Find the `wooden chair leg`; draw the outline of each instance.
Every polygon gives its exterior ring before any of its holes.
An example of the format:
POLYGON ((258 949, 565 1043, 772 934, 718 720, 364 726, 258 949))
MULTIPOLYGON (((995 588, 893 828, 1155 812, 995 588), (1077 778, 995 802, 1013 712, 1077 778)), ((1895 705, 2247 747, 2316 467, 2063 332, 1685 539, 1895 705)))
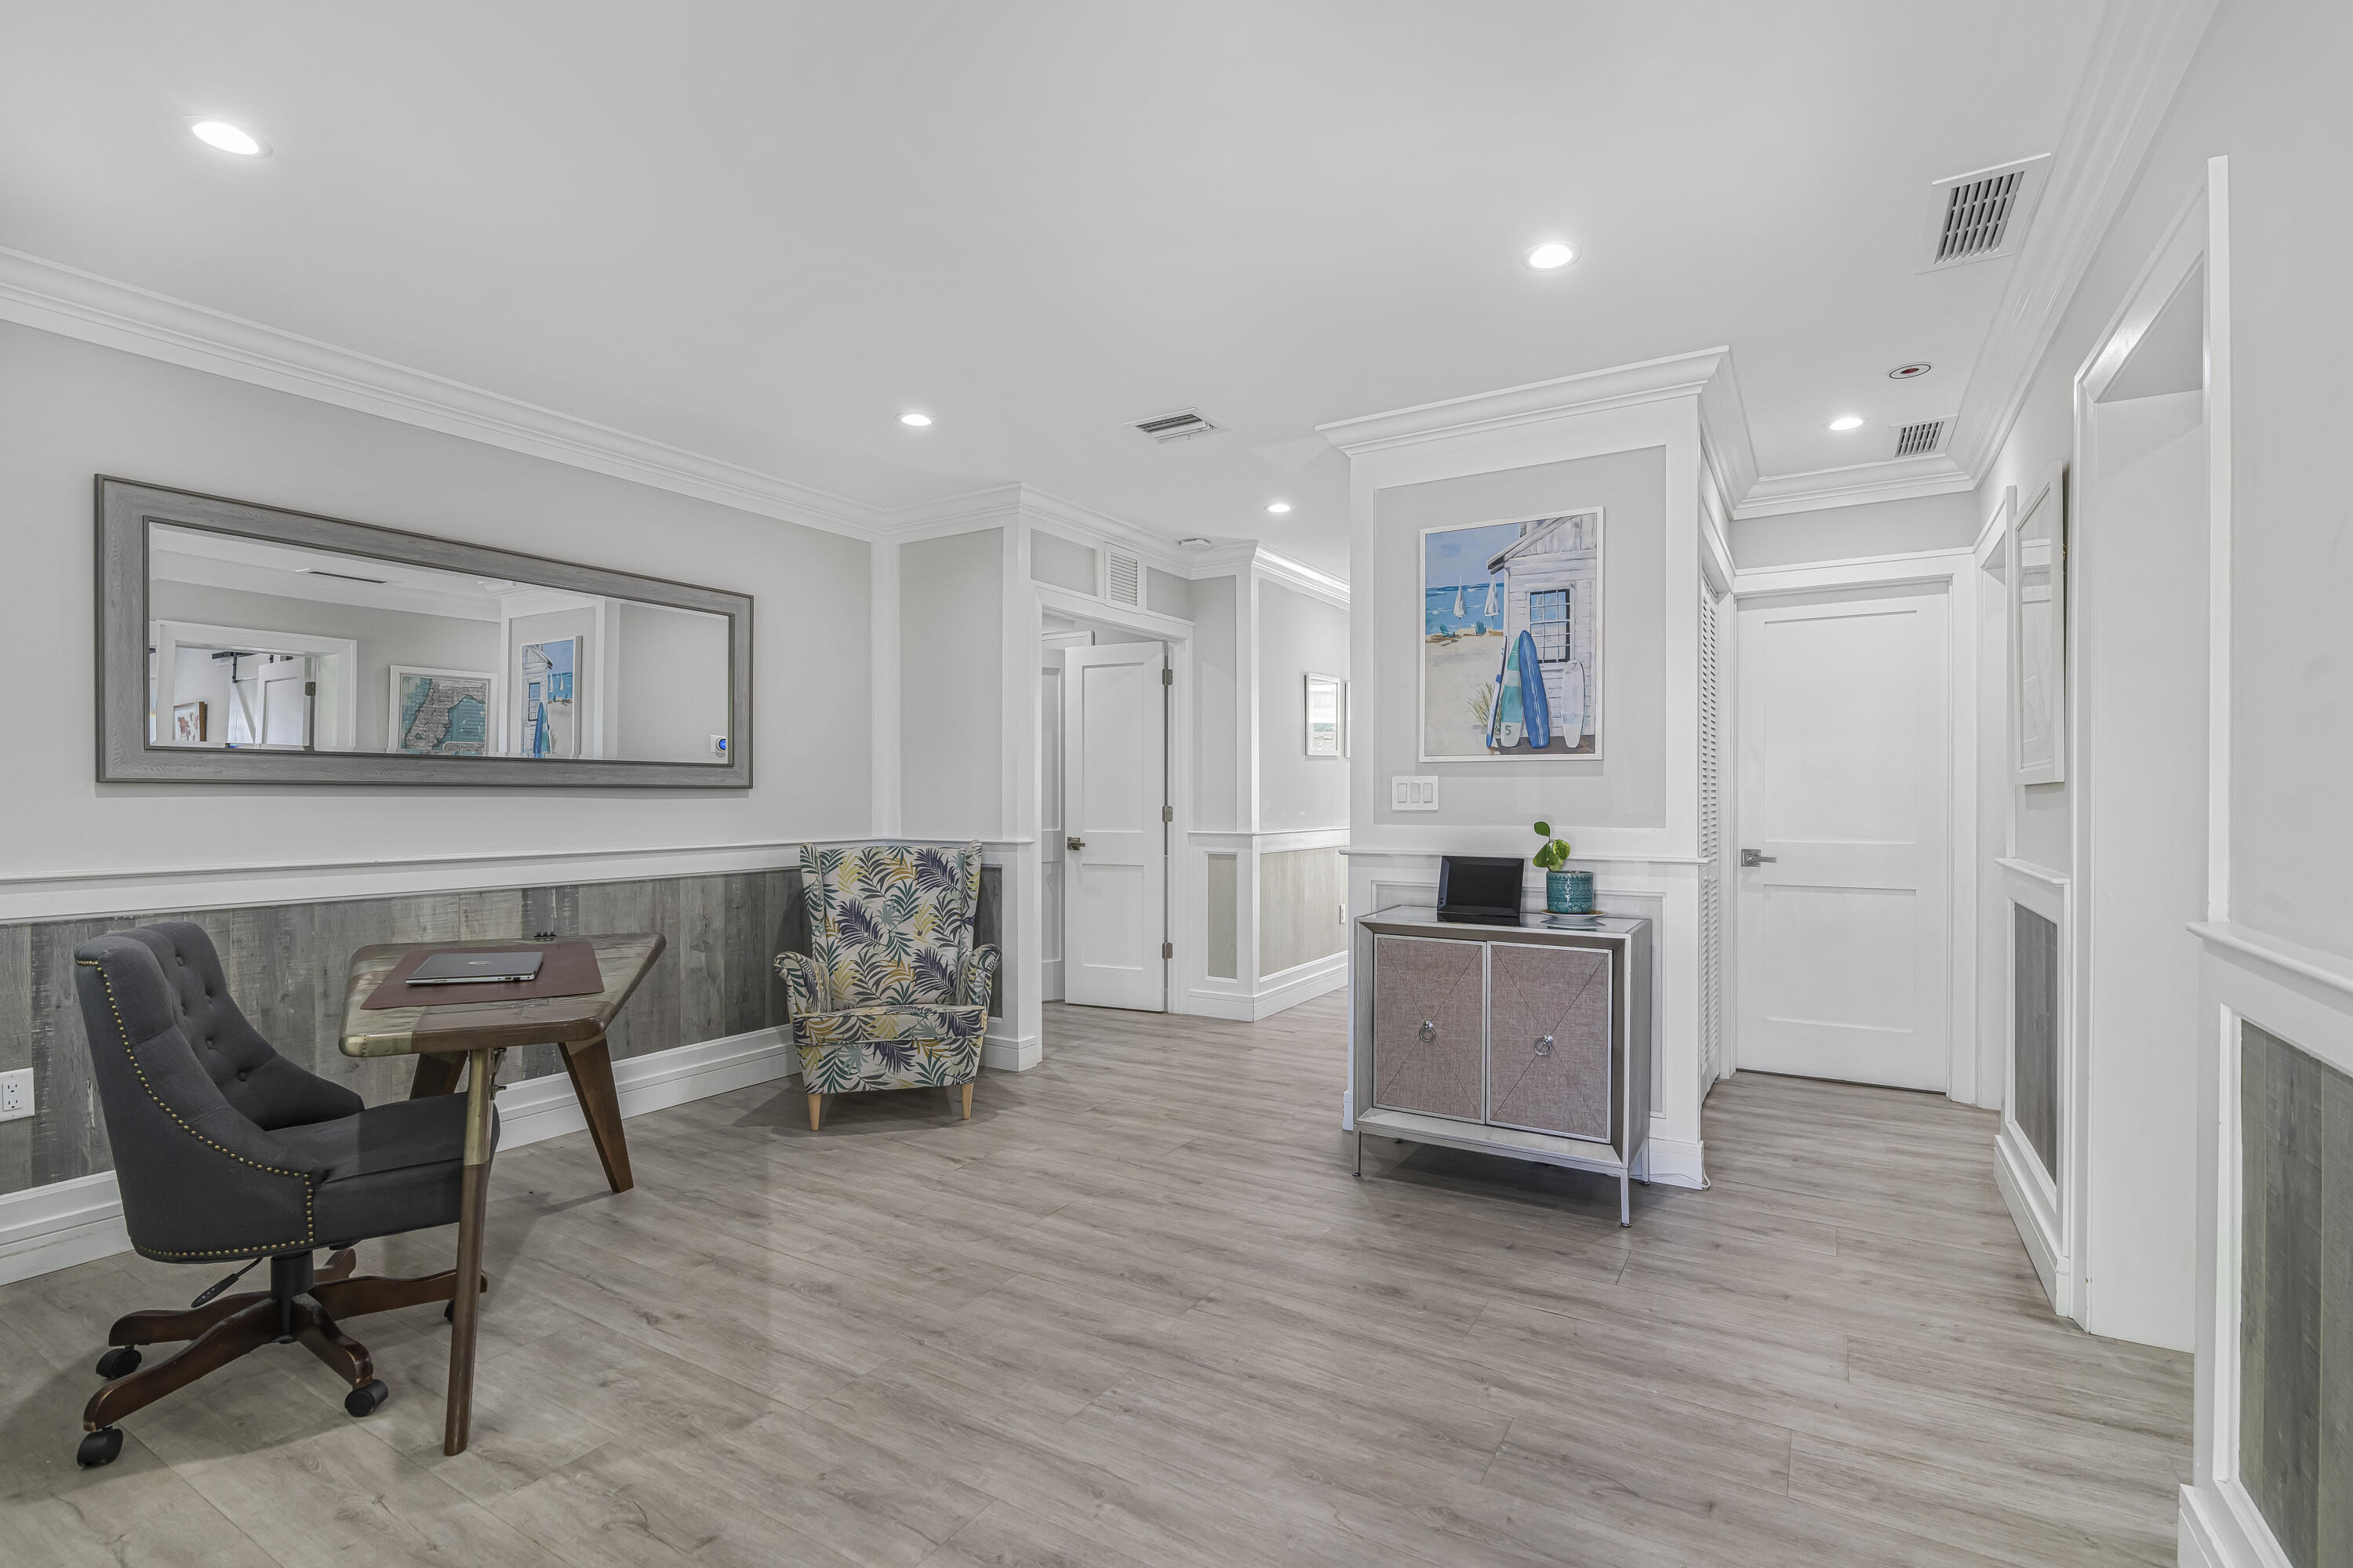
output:
POLYGON ((807 1105, 810 1128, 812 1131, 819 1130, 823 1101, 823 1095, 816 1093, 812 1093, 807 1096, 807 1105))
POLYGON ((971 1115, 972 1101, 974 1084, 968 1081, 961 1086, 961 1119, 969 1119, 971 1115))
MULTIPOLYGON (((458 1273, 454 1268, 428 1276, 411 1277, 364 1277, 315 1285, 311 1295, 329 1315, 338 1319, 347 1319, 412 1306, 453 1301, 458 1273)), ((489 1288, 486 1276, 479 1282, 481 1292, 489 1288)))
POLYGON ((342 1333, 330 1314, 306 1306, 297 1307, 296 1337, 301 1343, 354 1389, 375 1381, 371 1357, 366 1349, 342 1333))
POLYGON ((132 1413, 276 1340, 279 1326, 277 1303, 267 1295, 213 1325, 169 1359, 109 1382, 93 1394, 85 1408, 84 1430, 93 1432, 114 1425, 132 1413))

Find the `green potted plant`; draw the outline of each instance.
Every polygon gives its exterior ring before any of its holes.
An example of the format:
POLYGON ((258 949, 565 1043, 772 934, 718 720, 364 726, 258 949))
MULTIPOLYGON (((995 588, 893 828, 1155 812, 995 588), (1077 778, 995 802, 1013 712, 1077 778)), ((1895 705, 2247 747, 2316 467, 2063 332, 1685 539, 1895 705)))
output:
POLYGON ((1536 836, 1546 841, 1532 857, 1534 864, 1546 874, 1546 910, 1556 914, 1588 915, 1594 911, 1593 874, 1590 871, 1565 869, 1573 851, 1567 840, 1554 837, 1550 824, 1539 821, 1533 825, 1536 836))

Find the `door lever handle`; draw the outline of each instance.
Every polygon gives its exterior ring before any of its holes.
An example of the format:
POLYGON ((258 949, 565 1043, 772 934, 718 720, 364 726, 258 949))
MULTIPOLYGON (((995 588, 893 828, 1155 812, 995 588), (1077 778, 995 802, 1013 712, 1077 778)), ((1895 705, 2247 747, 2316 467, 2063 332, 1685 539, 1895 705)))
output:
POLYGON ((1743 868, 1755 868, 1766 863, 1778 863, 1778 857, 1764 854, 1756 849, 1743 848, 1740 853, 1741 856, 1740 863, 1743 868))
POLYGON ((1067 837, 1066 842, 1066 848, 1071 851, 1080 851, 1085 848, 1085 841, 1081 837, 1067 837))

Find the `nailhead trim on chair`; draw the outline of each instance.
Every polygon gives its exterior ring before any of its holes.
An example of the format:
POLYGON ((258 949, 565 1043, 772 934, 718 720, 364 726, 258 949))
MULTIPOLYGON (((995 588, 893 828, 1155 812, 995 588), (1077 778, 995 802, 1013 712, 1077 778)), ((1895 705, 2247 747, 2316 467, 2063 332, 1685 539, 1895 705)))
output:
POLYGON ((242 1257, 317 1245, 313 1205, 315 1184, 307 1173, 266 1166, 229 1150, 194 1128, 153 1090, 130 1041, 110 979, 102 966, 93 960, 76 959, 78 966, 96 969, 106 992, 127 1056, 141 1083, 154 1103, 190 1136, 228 1158, 264 1171, 301 1181, 305 1187, 305 1235, 293 1241, 190 1252, 176 1252, 141 1246, 134 1248, 143 1255, 164 1258, 206 1259, 242 1257))

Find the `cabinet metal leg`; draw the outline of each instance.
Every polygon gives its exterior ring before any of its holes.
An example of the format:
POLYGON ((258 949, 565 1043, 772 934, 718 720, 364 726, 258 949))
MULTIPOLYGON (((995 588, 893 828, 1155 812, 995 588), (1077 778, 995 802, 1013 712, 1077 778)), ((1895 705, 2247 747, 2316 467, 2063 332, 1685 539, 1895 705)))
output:
POLYGON ((1354 1175, 1361 1179, 1362 1173, 1363 1136, 1360 1129, 1354 1131, 1355 1157, 1355 1165, 1354 1175))
POLYGON ((1631 1181, 1630 1174, 1620 1173, 1621 1228, 1630 1227, 1630 1191, 1631 1181))

